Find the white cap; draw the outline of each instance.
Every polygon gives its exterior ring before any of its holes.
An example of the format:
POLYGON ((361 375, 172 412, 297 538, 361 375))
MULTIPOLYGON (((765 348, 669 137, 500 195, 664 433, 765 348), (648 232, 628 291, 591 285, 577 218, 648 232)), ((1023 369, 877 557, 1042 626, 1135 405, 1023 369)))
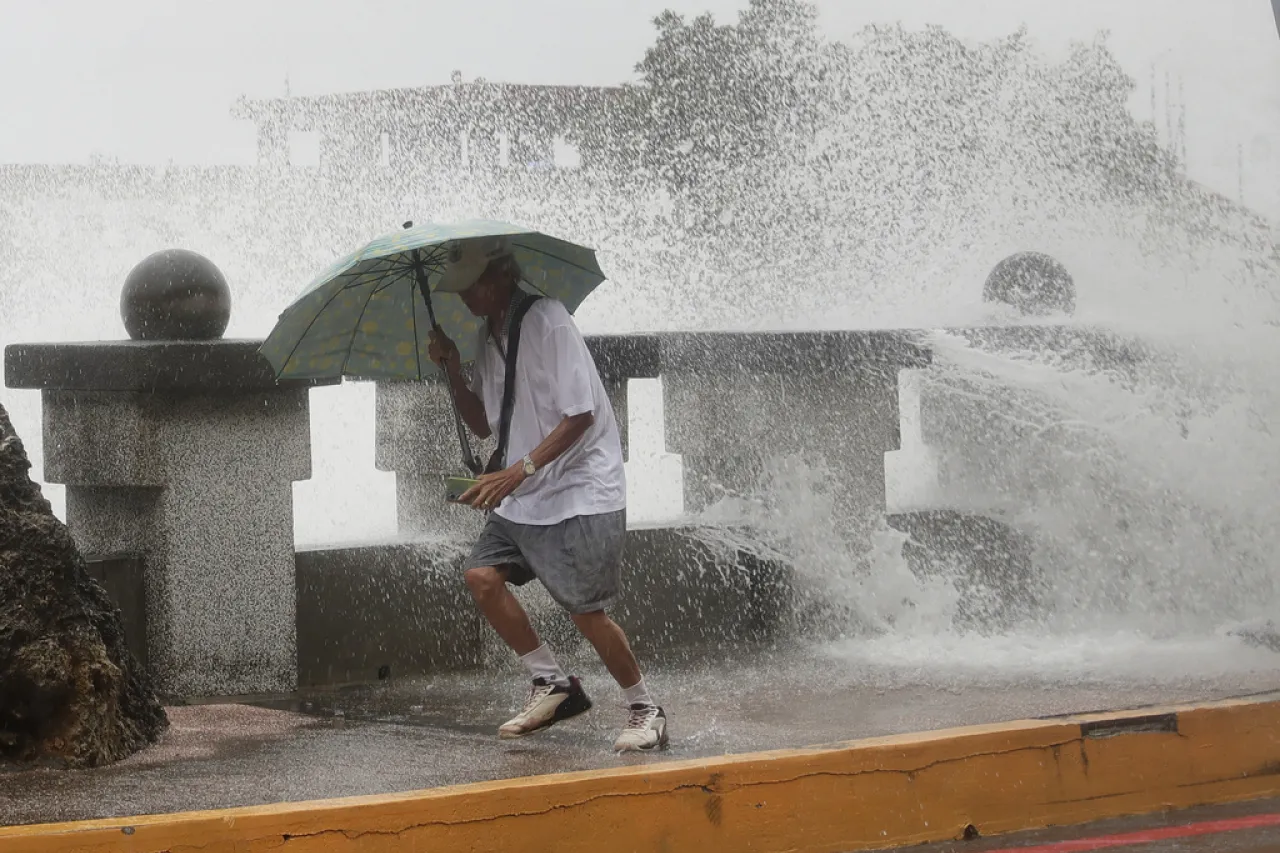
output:
POLYGON ((492 261, 511 254, 511 248, 506 236, 487 236, 454 241, 446 247, 447 254, 444 268, 433 289, 437 292, 459 293, 468 289, 477 281, 492 261))

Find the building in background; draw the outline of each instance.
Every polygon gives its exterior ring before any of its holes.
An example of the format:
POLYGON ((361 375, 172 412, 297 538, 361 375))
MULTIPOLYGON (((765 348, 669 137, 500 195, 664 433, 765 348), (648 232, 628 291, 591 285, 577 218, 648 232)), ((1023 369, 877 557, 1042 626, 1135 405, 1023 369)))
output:
POLYGON ((452 84, 304 97, 236 101, 232 117, 257 124, 259 167, 290 166, 290 137, 299 131, 319 137, 319 167, 385 167, 411 171, 472 169, 481 170, 508 167, 532 170, 555 168, 557 140, 576 149, 581 165, 588 168, 615 141, 609 129, 619 127, 620 112, 632 102, 635 90, 623 87, 549 86, 478 81, 464 83, 456 72, 452 84))

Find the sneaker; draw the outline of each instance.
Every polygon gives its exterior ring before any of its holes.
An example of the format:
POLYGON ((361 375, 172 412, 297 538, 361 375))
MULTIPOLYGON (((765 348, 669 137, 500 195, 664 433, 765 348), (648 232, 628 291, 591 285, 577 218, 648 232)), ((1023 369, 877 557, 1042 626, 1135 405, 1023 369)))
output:
POLYGON ((499 738, 510 739, 523 737, 562 721, 584 713, 593 706, 585 693, 578 678, 570 676, 570 684, 566 686, 555 685, 542 678, 534 679, 525 703, 520 712, 499 728, 499 738))
POLYGON ((668 745, 667 719, 663 708, 654 705, 634 704, 629 707, 629 717, 614 746, 616 752, 644 751, 663 748, 668 745))

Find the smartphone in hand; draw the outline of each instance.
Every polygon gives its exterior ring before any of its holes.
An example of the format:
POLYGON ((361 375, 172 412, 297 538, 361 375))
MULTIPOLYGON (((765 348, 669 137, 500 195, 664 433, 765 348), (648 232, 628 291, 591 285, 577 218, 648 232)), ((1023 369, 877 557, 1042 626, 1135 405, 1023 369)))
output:
POLYGON ((445 478, 446 495, 445 498, 447 502, 457 503, 463 494, 469 489, 478 483, 477 479, 465 477, 457 477, 451 476, 445 478))

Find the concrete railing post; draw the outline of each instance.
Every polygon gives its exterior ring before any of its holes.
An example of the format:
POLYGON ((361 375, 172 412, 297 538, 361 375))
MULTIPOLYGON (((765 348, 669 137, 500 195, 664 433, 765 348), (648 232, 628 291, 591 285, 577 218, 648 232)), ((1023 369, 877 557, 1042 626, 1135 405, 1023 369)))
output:
MULTIPOLYGON (((209 340, 162 340, 149 332, 147 340, 12 345, 6 349, 6 381, 9 387, 42 390, 45 480, 66 485, 68 527, 84 554, 134 554, 143 557, 148 661, 159 692, 166 695, 231 695, 293 690, 296 682, 295 621, 295 575, 292 483, 310 477, 309 399, 306 385, 278 386, 255 341, 209 340)), ((171 304, 157 315, 162 326, 182 312, 171 304)), ((159 298, 177 303, 184 294, 161 292, 159 298)), ((150 269, 166 284, 164 264, 150 269)), ((138 320, 136 303, 125 324, 138 320)))
MULTIPOLYGON (((1075 463, 1065 463, 1060 454, 1072 451, 1070 434, 1045 428, 1061 416, 1052 407, 1052 398, 975 371, 922 372, 920 384, 920 417, 922 438, 935 457, 942 500, 961 496, 968 506, 986 505, 991 511, 1027 507, 1043 500, 1051 502, 1067 483, 1088 480, 1086 455, 1077 455, 1075 463)), ((1000 326, 947 330, 988 355, 1022 357, 1029 352, 1051 352, 1063 367, 1093 371, 1106 370, 1123 375, 1148 358, 1142 345, 1098 330, 1062 325, 1000 326)))
POLYGON ((792 475, 805 481, 786 485, 829 495, 833 515, 848 538, 864 542, 867 528, 885 513, 884 453, 899 448, 898 371, 928 362, 928 354, 898 333, 845 332, 781 334, 663 334, 661 348, 667 436, 671 451, 683 456, 686 513, 698 513, 720 494, 760 497, 781 487, 776 480, 790 461, 792 475))

